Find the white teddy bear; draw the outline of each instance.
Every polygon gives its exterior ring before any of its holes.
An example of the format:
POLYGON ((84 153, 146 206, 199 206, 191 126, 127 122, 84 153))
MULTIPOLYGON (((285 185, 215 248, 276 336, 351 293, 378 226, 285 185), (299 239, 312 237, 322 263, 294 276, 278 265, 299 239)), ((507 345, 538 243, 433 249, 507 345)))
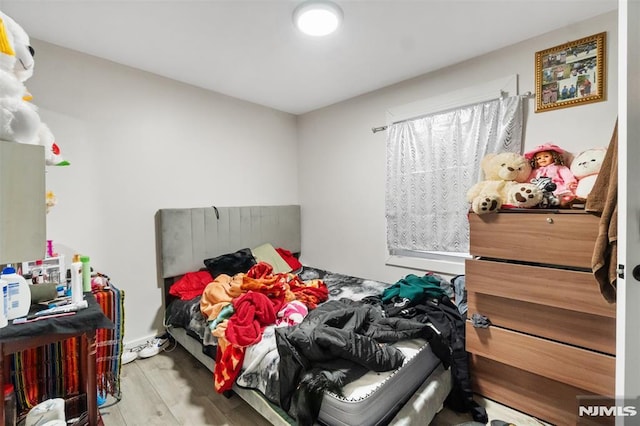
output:
POLYGON ((467 199, 471 204, 471 210, 477 214, 484 214, 494 212, 504 205, 510 205, 521 208, 528 208, 537 206, 543 200, 543 191, 537 186, 527 182, 532 169, 528 160, 522 155, 515 153, 505 152, 497 154, 488 154, 482 159, 481 168, 484 174, 484 180, 473 185, 467 192, 467 199))
POLYGON ((584 151, 577 155, 573 160, 570 167, 571 171, 578 180, 578 182, 574 192, 578 199, 586 200, 594 185, 603 162, 606 152, 606 148, 593 148, 584 151))
POLYGON ((55 144, 55 139, 49 128, 41 121, 36 106, 29 102, 32 98, 23 83, 33 75, 34 68, 33 49, 30 44, 29 36, 20 25, 11 18, 0 11, 0 139, 14 142, 30 144, 38 144, 45 147, 45 160, 47 165, 68 165, 69 163, 62 158, 59 147, 55 144))

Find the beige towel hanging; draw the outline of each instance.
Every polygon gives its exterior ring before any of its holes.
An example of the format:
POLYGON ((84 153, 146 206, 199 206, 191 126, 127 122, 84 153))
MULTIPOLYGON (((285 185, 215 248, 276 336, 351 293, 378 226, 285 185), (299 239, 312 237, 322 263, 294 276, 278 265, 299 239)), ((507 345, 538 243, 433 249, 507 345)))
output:
POLYGON ((615 303, 616 299, 617 269, 617 219, 618 161, 618 142, 617 134, 618 124, 616 120, 612 137, 606 152, 600 171, 586 202, 586 211, 600 216, 599 228, 592 259, 592 271, 599 284, 602 295, 610 303, 615 303))

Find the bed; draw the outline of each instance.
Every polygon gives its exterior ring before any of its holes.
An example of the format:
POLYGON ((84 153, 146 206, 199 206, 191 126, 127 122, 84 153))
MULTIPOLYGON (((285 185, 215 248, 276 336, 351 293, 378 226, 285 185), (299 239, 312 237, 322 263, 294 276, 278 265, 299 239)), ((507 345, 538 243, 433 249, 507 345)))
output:
MULTIPOLYGON (((168 209, 159 210, 155 216, 158 271, 159 280, 164 289, 165 323, 168 333, 192 355, 213 372, 215 368, 216 340, 211 338, 207 322, 200 312, 199 299, 181 300, 168 294, 170 287, 185 274, 202 269, 204 260, 242 249, 257 247, 266 243, 297 253, 301 252, 300 223, 300 207, 295 205, 281 206, 219 207, 168 209)), ((314 422, 327 425, 428 424, 442 407, 453 387, 451 368, 446 368, 424 338, 417 337, 390 344, 405 356, 401 368, 381 372, 369 371, 355 375, 359 378, 342 387, 342 394, 327 389, 322 395, 319 410, 313 417, 314 422)), ((279 382, 270 383, 268 378, 261 381, 259 376, 264 374, 266 364, 273 363, 273 359, 259 359, 258 367, 244 369, 234 382, 232 390, 271 423, 277 425, 295 424, 296 420, 289 415, 295 403, 284 410, 278 404, 278 396, 271 395, 271 389, 282 390, 287 377, 283 376, 279 382)), ((363 309, 362 302, 390 284, 342 275, 305 265, 296 272, 302 281, 318 279, 328 288, 328 300, 309 313, 326 311, 354 303, 357 309, 363 309)), ((269 333, 278 334, 278 344, 294 329, 285 327, 267 327, 262 340, 267 340, 269 333)), ((279 357, 276 350, 275 364, 281 368, 290 357, 279 357)))

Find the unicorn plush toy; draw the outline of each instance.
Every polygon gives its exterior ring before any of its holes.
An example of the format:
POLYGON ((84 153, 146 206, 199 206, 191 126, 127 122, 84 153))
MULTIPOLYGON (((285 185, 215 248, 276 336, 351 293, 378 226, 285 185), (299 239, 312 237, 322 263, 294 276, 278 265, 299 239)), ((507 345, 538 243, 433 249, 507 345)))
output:
POLYGON ((44 145, 45 149, 45 159, 47 165, 69 165, 61 156, 59 148, 55 143, 55 138, 47 126, 41 122, 36 106, 30 102, 31 96, 24 85, 25 81, 33 75, 34 65, 33 55, 34 51, 30 44, 29 37, 22 27, 11 18, 0 11, 0 139, 19 143, 44 145))
POLYGON ((37 140, 37 136, 40 120, 36 108, 26 101, 31 98, 22 82, 33 74, 33 60, 24 62, 25 47, 16 49, 16 42, 22 45, 28 37, 22 28, 9 17, 0 12, 0 139, 22 143, 33 143, 37 140), (16 56, 17 50, 20 56, 16 56))

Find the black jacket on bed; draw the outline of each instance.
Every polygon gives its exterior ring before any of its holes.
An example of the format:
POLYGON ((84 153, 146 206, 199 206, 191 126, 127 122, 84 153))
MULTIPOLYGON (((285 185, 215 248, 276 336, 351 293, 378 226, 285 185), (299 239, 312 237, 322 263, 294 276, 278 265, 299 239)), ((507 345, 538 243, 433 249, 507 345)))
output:
POLYGON ((340 394, 343 386, 360 377, 368 371, 387 371, 401 367, 405 356, 396 348, 387 344, 406 339, 421 337, 432 342, 432 350, 441 358, 450 359, 449 348, 430 325, 400 317, 385 318, 381 307, 345 299, 328 301, 309 313, 302 323, 296 326, 276 329, 276 338, 279 355, 280 406, 294 416, 300 425, 311 425, 317 419, 324 389, 340 394))
POLYGON ((426 299, 417 304, 411 305, 400 311, 391 303, 383 305, 385 312, 400 316, 424 323, 430 322, 439 330, 451 350, 449 359, 445 365, 450 364, 452 368, 453 388, 446 401, 447 406, 458 412, 470 412, 474 420, 481 423, 487 423, 488 417, 485 409, 474 401, 471 386, 468 357, 465 345, 465 320, 460 313, 457 306, 445 295, 426 299))

